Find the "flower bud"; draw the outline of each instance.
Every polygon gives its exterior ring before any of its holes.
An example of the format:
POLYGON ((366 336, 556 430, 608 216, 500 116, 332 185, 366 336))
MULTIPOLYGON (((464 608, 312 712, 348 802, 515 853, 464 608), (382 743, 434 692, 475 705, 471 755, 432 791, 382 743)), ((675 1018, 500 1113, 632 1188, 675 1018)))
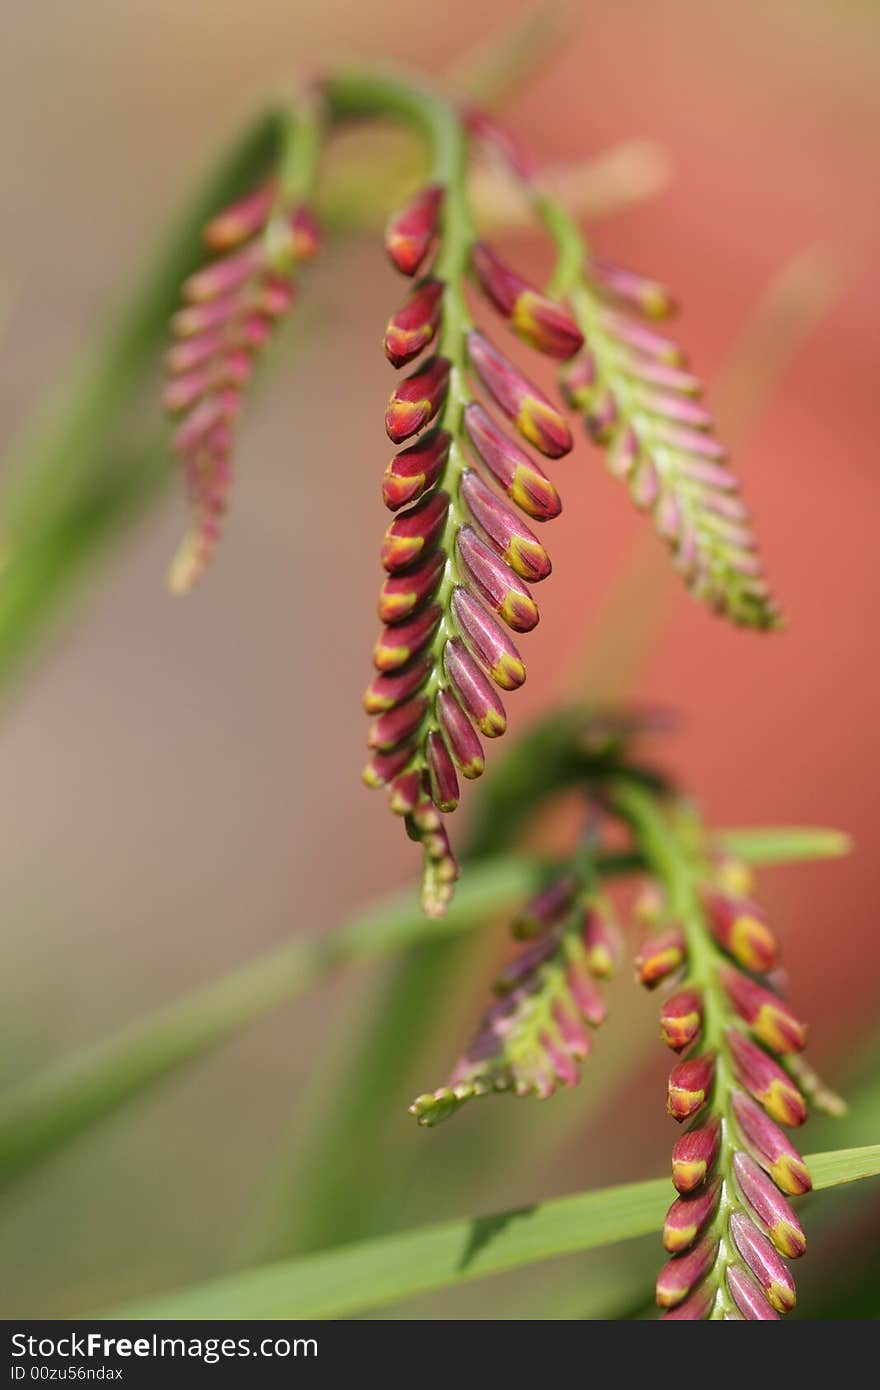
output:
POLYGON ((467 577, 488 606, 513 630, 519 632, 529 631, 537 624, 539 616, 537 607, 528 590, 503 561, 486 545, 471 526, 463 526, 457 533, 456 548, 467 577))
POLYGON ((440 550, 433 550, 403 572, 391 575, 384 582, 381 588, 378 603, 378 614, 381 621, 391 624, 399 621, 415 612, 438 589, 446 564, 446 555, 440 550))
POLYGON ((747 1153, 739 1152, 734 1155, 733 1171, 746 1201, 765 1228, 773 1243, 782 1255, 792 1258, 801 1256, 807 1247, 803 1230, 792 1208, 770 1179, 747 1153))
POLYGON ((380 715, 372 725, 368 737, 368 747, 383 752, 388 752, 410 739, 421 723, 427 709, 428 701, 423 697, 419 697, 396 707, 380 715))
POLYGON ((447 812, 454 810, 459 801, 459 786, 452 760, 441 734, 433 729, 428 735, 426 741, 426 755, 432 801, 440 811, 447 812))
POLYGON ((780 1313, 790 1312, 796 1305, 795 1285, 789 1270, 770 1242, 743 1212, 735 1212, 730 1219, 730 1230, 738 1250, 774 1309, 780 1313))
POLYGON ((690 1247, 695 1241, 714 1214, 720 1197, 722 1183, 720 1177, 716 1177, 693 1196, 677 1198, 670 1207, 665 1218, 663 1233, 664 1248, 671 1254, 679 1254, 690 1247))
POLYGON ((680 1052, 689 1046, 699 1037, 702 1025, 703 1013, 702 997, 698 991, 690 989, 676 993, 664 1002, 661 1011, 661 1035, 664 1041, 673 1051, 680 1052))
POLYGON ((569 310, 538 291, 525 280, 506 266, 485 243, 476 243, 472 252, 472 266, 486 296, 510 322, 515 333, 538 350, 563 359, 571 357, 583 344, 583 335, 569 310))
POLYGON ((184 300, 191 304, 202 304, 237 291, 259 270, 265 266, 265 250, 261 245, 254 243, 215 261, 192 274, 184 283, 181 293, 184 300))
POLYGON ((600 311, 599 321, 603 330, 645 356, 670 365, 680 365, 683 361, 683 354, 676 343, 654 330, 623 313, 610 308, 600 311))
POLYGON ((656 1287, 656 1301, 661 1308, 671 1308, 683 1302, 699 1282, 705 1277, 714 1263, 718 1247, 718 1238, 705 1237, 691 1250, 684 1254, 670 1259, 660 1272, 656 1287))
POLYGON ((439 538, 445 526, 449 504, 448 494, 443 491, 436 491, 429 494, 410 509, 397 515, 386 531, 381 552, 381 560, 384 568, 392 574, 405 569, 432 547, 439 538))
POLYGON ((696 1114, 706 1102, 714 1076, 715 1063, 714 1056, 709 1054, 687 1060, 676 1065, 669 1074, 668 1086, 667 1111, 675 1120, 682 1122, 696 1114))
POLYGON ((713 1308, 716 1296, 716 1291, 713 1285, 707 1281, 684 1301, 662 1315, 662 1320, 704 1320, 708 1319, 713 1308))
POLYGON ((707 892, 705 898, 710 929, 718 944, 732 955, 739 964, 748 970, 764 973, 776 964, 778 957, 778 946, 775 936, 764 920, 758 908, 748 899, 731 893, 707 892))
POLYGON ((392 781, 403 771, 415 751, 415 746, 410 744, 401 746, 387 753, 375 753, 362 772, 362 780, 369 788, 380 788, 392 781))
POLYGON ((598 258, 591 257, 588 268, 590 277, 598 287, 620 303, 649 318, 660 319, 667 317, 674 307, 669 293, 664 286, 655 281, 598 258))
POLYGON ((451 440, 448 432, 438 429, 433 429, 425 433, 413 444, 396 454, 387 466, 382 485, 383 502, 392 511, 417 500, 437 483, 443 473, 448 456, 451 440))
POLYGON ((385 244, 388 255, 398 270, 409 277, 415 275, 424 261, 438 229, 443 197, 443 189, 435 184, 423 189, 400 211, 391 218, 385 234, 385 244))
POLYGON ((551 573, 551 564, 546 551, 526 525, 520 521, 515 512, 497 497, 474 470, 468 469, 463 473, 460 486, 462 498, 474 519, 496 546, 515 573, 529 582, 538 582, 551 573))
POLYGON ((573 906, 577 892, 577 881, 573 875, 567 874, 553 880, 514 915, 511 925, 512 935, 518 939, 528 939, 541 935, 564 918, 573 906))
POLYGON ((619 963, 622 951, 620 934, 607 909, 601 907, 596 903, 591 903, 585 908, 582 932, 582 938, 589 970, 594 977, 605 980, 612 977, 619 963))
POLYGON ((363 706, 366 713, 371 715, 380 714, 407 700, 419 690, 427 678, 431 668, 431 660, 427 656, 418 659, 404 669, 391 673, 377 675, 369 685, 363 697, 363 706))
POLYGON ((545 396, 532 384, 479 332, 472 330, 468 335, 468 349, 471 365, 499 406, 513 421, 521 433, 545 455, 556 458, 568 453, 573 445, 571 433, 564 418, 545 396))
POLYGON ((431 603, 411 620, 385 628, 374 648, 373 659, 376 669, 382 672, 394 671, 403 666, 430 641, 439 624, 442 614, 438 605, 431 603))
POLYGON ((729 1290, 737 1307, 746 1320, 778 1320, 778 1314, 772 1309, 752 1278, 740 1266, 732 1265, 728 1267, 726 1278, 729 1290))
POLYGON ((386 432, 394 443, 401 443, 419 431, 432 420, 445 399, 448 387, 450 368, 449 360, 435 355, 415 372, 398 384, 389 401, 385 416, 386 432))
POLYGON ((681 968, 685 957, 685 941, 682 931, 678 928, 671 928, 646 939, 636 957, 635 966, 637 980, 649 989, 653 989, 681 968))
POLYGON ((722 967, 719 972, 721 983, 736 1012, 747 1022, 757 1038, 767 1046, 779 1054, 802 1050, 806 1041, 806 1028, 782 1000, 741 973, 729 967, 722 967))
POLYGON ((721 1123, 717 1117, 712 1117, 705 1126, 691 1129, 677 1140, 673 1149, 672 1166, 672 1182, 681 1195, 691 1194, 702 1184, 715 1163, 719 1151, 721 1138, 721 1123))
POLYGON ((444 287, 441 281, 428 279, 416 288, 389 321, 384 338, 384 349, 387 357, 394 367, 401 367, 419 355, 435 337, 441 318, 444 287))
POLYGON ((755 1159, 769 1174, 780 1189, 790 1195, 800 1195, 812 1189, 812 1182, 803 1158, 785 1135, 773 1122, 759 1105, 743 1092, 735 1091, 732 1097, 732 1110, 743 1139, 755 1159))
POLYGON ((274 182, 268 182, 247 194, 226 208, 208 223, 203 234, 204 242, 211 251, 216 252, 233 250, 260 230, 266 222, 276 197, 276 186, 274 182))
POLYGON ((501 970, 493 983, 493 990, 497 995, 504 996, 523 985, 549 957, 555 954, 558 949, 558 939, 552 935, 547 935, 531 944, 501 970))
POLYGON ((736 1029, 729 1029, 725 1035, 739 1081, 751 1095, 763 1105, 770 1117, 779 1123, 792 1127, 802 1124, 807 1116, 806 1102, 800 1092, 783 1069, 761 1049, 736 1029))
POLYGON ((445 672, 459 700, 479 730, 485 737, 492 738, 502 735, 506 729, 506 712, 495 690, 459 639, 447 641, 444 651, 444 666, 445 672))
POLYGON ((553 1008, 553 1017, 562 1038, 571 1056, 580 1061, 585 1061, 589 1056, 592 1049, 592 1038, 579 1017, 560 1000, 557 1000, 553 1008))
POLYGON ((468 717, 451 690, 441 690, 437 697, 437 713, 452 757, 464 777, 470 779, 478 778, 484 770, 485 760, 482 745, 468 717))
POLYGON ((465 424, 469 438, 480 459, 509 497, 521 510, 534 519, 542 521, 551 519, 561 512, 561 503, 555 487, 535 462, 497 426, 479 402, 472 402, 465 408, 465 424))
POLYGON ((418 770, 397 776, 391 784, 389 794, 389 806, 394 814, 405 816, 412 814, 422 796, 422 775, 418 770))
POLYGON ((481 606, 468 590, 459 585, 454 589, 451 602, 451 608, 454 619, 465 640, 498 686, 505 690, 513 690, 523 684, 526 675, 523 663, 517 650, 503 629, 481 606))
POLYGON ((567 958, 565 978, 568 989, 573 1001, 583 1018, 594 1027, 600 1026, 607 1016, 607 1006, 588 968, 585 955, 574 938, 569 937, 564 944, 567 958))

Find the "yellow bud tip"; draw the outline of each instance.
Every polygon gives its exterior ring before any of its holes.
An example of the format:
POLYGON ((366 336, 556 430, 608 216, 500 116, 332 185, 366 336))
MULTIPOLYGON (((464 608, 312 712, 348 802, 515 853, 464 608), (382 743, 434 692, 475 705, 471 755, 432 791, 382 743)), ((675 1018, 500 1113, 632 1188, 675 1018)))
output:
POLYGON ((516 574, 525 579, 535 581, 547 577, 551 571, 551 564, 547 553, 539 543, 520 536, 513 536, 510 541, 505 552, 505 558, 516 574))
POLYGON ((694 1160, 690 1161, 673 1161, 673 1184, 680 1193, 687 1193, 692 1191, 704 1181, 707 1170, 706 1162, 702 1160, 694 1160))
POLYGON ((479 722, 478 726, 483 734, 488 738, 500 737, 505 733, 507 725, 506 720, 500 713, 494 710, 488 710, 479 722))
POLYGON ((772 1306, 779 1312, 784 1314, 793 1310, 796 1304, 795 1291, 772 1281, 766 1289, 767 1296, 772 1306))
POLYGON ((404 664, 409 659, 410 651, 406 646, 394 647, 388 647, 380 644, 375 648, 374 663, 379 670, 391 670, 404 664))
POLYGON ((769 1173, 778 1187, 787 1195, 800 1195, 812 1189, 812 1182, 805 1164, 792 1156, 784 1153, 768 1168, 769 1173))
POLYGON ((781 1220, 768 1230, 774 1245, 780 1253, 788 1258, 799 1258, 806 1250, 806 1241, 802 1231, 787 1221, 781 1220))
POLYGON ((683 1228, 664 1228, 663 1239, 664 1248, 671 1254, 677 1254, 688 1248, 694 1241, 698 1233, 697 1225, 691 1225, 683 1228))
POLYGON ((492 678, 500 688, 507 690, 513 690, 522 685, 525 680, 526 674, 524 665, 522 661, 507 653, 503 653, 491 669, 492 678))

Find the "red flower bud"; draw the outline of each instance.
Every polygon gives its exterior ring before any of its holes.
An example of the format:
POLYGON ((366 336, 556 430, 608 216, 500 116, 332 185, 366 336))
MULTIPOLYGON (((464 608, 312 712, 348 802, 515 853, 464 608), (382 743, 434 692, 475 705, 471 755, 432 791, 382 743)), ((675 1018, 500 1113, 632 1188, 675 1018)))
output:
POLYGON ((572 908, 577 890, 577 882, 573 875, 567 874, 555 879, 515 914, 511 926, 512 935, 519 939, 526 939, 543 934, 552 926, 559 922, 572 908))
POLYGON ((778 1314, 772 1309, 752 1278, 739 1266, 731 1265, 727 1271, 727 1285, 736 1305, 746 1320, 778 1320, 778 1314))
POLYGON ((440 583, 446 563, 446 555, 440 550, 433 550, 404 571, 390 576, 384 582, 381 588, 378 603, 378 613, 380 620, 386 623, 395 623, 415 612, 425 600, 434 594, 440 583))
POLYGON ((778 946, 774 935, 763 919, 759 909, 748 899, 727 893, 707 892, 705 898, 711 932, 721 947, 732 955, 745 969, 762 973, 772 968, 778 960, 778 946))
POLYGON ((699 1288, 684 1301, 662 1315, 662 1320, 706 1320, 709 1316, 715 1303, 716 1289, 708 1282, 699 1288))
POLYGON ((701 1233, 715 1212, 721 1192, 721 1179, 717 1176, 693 1196, 677 1198, 670 1207, 665 1220, 663 1231, 663 1247, 671 1254, 678 1254, 690 1247, 701 1233))
POLYGON ((811 1178, 802 1157, 787 1137, 773 1122, 756 1102, 742 1092, 734 1092, 732 1099, 733 1113, 744 1141, 755 1159, 770 1175, 781 1190, 790 1195, 801 1195, 812 1188, 811 1178))
POLYGON ((513 690, 522 685, 525 679, 525 668, 517 650, 501 626, 485 611, 474 597, 463 586, 457 586, 452 595, 451 608, 454 619, 465 640, 498 686, 506 690, 513 690))
POLYGON ((571 357, 583 344, 583 335, 572 315, 566 308, 539 292, 524 279, 506 266, 485 243, 477 243, 472 250, 472 266, 485 294, 500 312, 509 320, 514 331, 529 344, 547 354, 565 359, 571 357))
POLYGON ((658 319, 667 317, 674 307, 667 289, 657 282, 595 257, 590 259, 588 270, 592 280, 613 299, 647 317, 658 319))
POLYGON ((390 362, 396 367, 401 367, 419 355, 435 337, 441 320, 444 286, 440 281, 428 279, 411 293, 401 307, 389 320, 384 339, 384 350, 390 362))
POLYGON ((583 943, 590 972, 598 979, 608 979, 614 974, 620 959, 622 948, 619 931, 607 912, 594 903, 585 908, 582 935, 583 943))
POLYGON ((674 1067, 669 1075, 667 1109, 672 1117, 681 1122, 696 1114, 706 1102, 714 1078, 715 1061, 713 1055, 705 1055, 681 1062, 674 1067))
POLYGON ((368 747, 383 752, 388 752, 410 739, 421 723, 427 708, 427 700, 421 697, 395 707, 379 716, 371 727, 368 737, 368 747))
POLYGON ((806 1029, 782 1000, 733 968, 723 967, 719 972, 721 982, 736 1012, 744 1019, 761 1042, 779 1054, 802 1050, 806 1041, 806 1029))
POLYGON ((656 1300, 661 1308, 671 1308, 684 1301, 693 1288, 704 1278, 714 1263, 718 1247, 718 1239, 706 1236, 691 1250, 685 1254, 672 1258, 662 1269, 656 1284, 656 1300))
POLYGON ((373 715, 382 713, 409 699, 424 683, 432 666, 429 657, 422 657, 402 670, 387 674, 377 675, 369 685, 363 697, 363 706, 366 713, 373 715))
POLYGON ((374 647, 373 660, 377 670, 383 672, 394 671, 403 666, 427 645, 436 630, 442 615, 438 605, 431 603, 411 620, 385 628, 374 647))
POLYGON ((450 365, 446 358, 434 356, 410 376, 401 381, 390 398, 385 417, 386 432, 393 442, 401 443, 422 429, 435 415, 444 401, 448 387, 450 365))
POLYGON ((702 997, 697 990, 684 990, 670 997, 663 1005, 661 1011, 661 1035, 664 1041, 673 1051, 680 1052, 692 1044, 699 1036, 701 1030, 703 1014, 702 997))
POLYGON ((721 1136, 721 1125, 718 1117, 713 1117, 705 1126, 693 1128, 679 1138, 673 1148, 672 1167, 672 1178, 674 1186, 683 1195, 694 1192, 703 1182, 715 1163, 719 1151, 721 1136))
POLYGON ((382 486, 383 501, 390 510, 395 511, 406 504, 417 500, 437 483, 445 467, 451 442, 449 434, 443 430, 435 429, 425 433, 414 443, 394 456, 386 468, 382 486))
POLYGON ((432 800, 439 810, 445 812, 454 810, 459 801, 459 789, 458 782, 450 754, 440 733, 435 730, 429 733, 426 742, 426 755, 432 800))
POLYGON ((449 496, 443 491, 436 491, 429 494, 410 509, 396 516, 388 528, 383 541, 381 556, 383 567, 391 573, 396 573, 408 567, 433 546, 440 536, 445 525, 449 504, 449 496))
POLYGON ((528 582, 538 582, 551 573, 551 563, 544 548, 525 524, 519 520, 515 512, 497 497, 473 469, 464 471, 461 481, 461 496, 474 519, 496 546, 512 569, 528 582))
POLYGON ((683 934, 679 928, 670 929, 647 938, 636 957, 635 964, 636 978, 649 989, 653 989, 681 968, 685 957, 685 942, 683 934))
POLYGON ((385 242, 387 253, 398 270, 409 276, 415 275, 424 261, 438 229, 440 213, 444 194, 441 187, 433 185, 423 189, 400 211, 391 218, 386 231, 385 242))
POLYGON ((381 788, 401 774, 415 751, 413 744, 399 746, 389 753, 375 753, 362 772, 362 779, 369 788, 381 788))
POLYGON ((456 549, 467 576, 486 603, 513 631, 524 632, 534 628, 539 618, 538 609, 528 590, 505 563, 481 539, 471 526, 463 526, 457 534, 456 549))
POLYGON ((770 1179, 747 1153, 738 1152, 734 1157, 733 1170, 746 1201, 765 1228, 773 1243, 780 1253, 790 1258, 795 1258, 803 1254, 806 1248, 806 1241, 803 1230, 792 1208, 770 1179))
POLYGON ((482 334, 472 330, 468 335, 468 348, 471 364, 492 396, 524 436, 543 453, 550 457, 560 457, 570 451, 573 445, 571 433, 564 418, 545 396, 516 369, 482 334))
POLYGON ((789 1270, 770 1242, 744 1213, 735 1212, 730 1219, 730 1230, 739 1251, 773 1308, 780 1313, 787 1313, 795 1307, 796 1295, 794 1283, 789 1270))
POLYGON ((470 779, 479 777, 484 770, 485 762, 482 746, 466 714, 451 690, 441 690, 437 697, 437 713, 452 757, 464 777, 470 779))
POLYGON ((738 1078, 747 1091, 762 1104, 771 1118, 790 1127, 802 1124, 808 1114, 805 1100, 786 1072, 761 1049, 737 1030, 731 1028, 725 1035, 738 1078))
POLYGON ((535 462, 497 426, 479 402, 472 402, 465 408, 465 424, 469 438, 481 460, 514 503, 528 515, 537 520, 544 521, 557 516, 561 510, 561 502, 554 486, 535 462))

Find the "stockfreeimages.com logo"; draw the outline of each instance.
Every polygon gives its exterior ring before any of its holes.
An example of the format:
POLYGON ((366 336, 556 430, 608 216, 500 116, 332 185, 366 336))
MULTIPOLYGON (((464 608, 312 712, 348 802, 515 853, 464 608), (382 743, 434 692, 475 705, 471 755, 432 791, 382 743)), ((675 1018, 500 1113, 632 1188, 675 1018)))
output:
POLYGON ((12 1369, 12 1379, 23 1379, 29 1374, 26 1365, 20 1364, 22 1358, 37 1360, 56 1358, 73 1361, 98 1359, 106 1361, 135 1358, 144 1360, 169 1358, 200 1360, 207 1364, 214 1364, 224 1359, 247 1358, 261 1358, 315 1357, 319 1354, 317 1340, 313 1338, 264 1338, 256 1342, 249 1338, 197 1338, 163 1337, 155 1333, 144 1337, 108 1337, 96 1331, 82 1334, 73 1333, 56 1338, 34 1336, 22 1333, 11 1334, 12 1356, 20 1361, 12 1369))

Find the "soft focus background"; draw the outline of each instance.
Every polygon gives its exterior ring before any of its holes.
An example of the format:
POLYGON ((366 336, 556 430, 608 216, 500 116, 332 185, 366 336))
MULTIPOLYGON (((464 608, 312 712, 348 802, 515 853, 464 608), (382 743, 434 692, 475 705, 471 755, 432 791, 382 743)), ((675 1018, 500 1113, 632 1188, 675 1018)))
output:
MULTIPOLYGON (((619 653, 605 636, 599 649, 628 675, 628 694, 676 707, 685 727, 662 753, 716 824, 811 822, 848 830, 858 846, 850 862, 766 873, 760 890, 786 941, 793 1000, 813 1023, 813 1059, 839 1081, 876 1037, 878 988, 876 559, 877 489, 878 210, 880 14, 872 0, 584 1, 571 40, 508 104, 508 120, 547 158, 577 160, 634 137, 656 141, 671 166, 668 188, 596 226, 596 245, 672 284, 686 307, 679 330, 700 373, 716 379, 721 430, 743 439, 737 461, 790 628, 778 638, 733 633, 678 592, 620 489, 585 442, 557 473, 567 507, 551 538, 554 563, 514 724, 560 695, 604 689, 606 673, 584 655, 611 601, 627 616, 619 653), (838 292, 758 418, 723 366, 768 284, 791 259, 818 245, 817 275, 837 277, 838 292)), ((365 727, 358 701, 368 673, 382 516, 377 484, 387 456, 381 412, 391 384, 378 337, 399 292, 375 237, 336 244, 313 277, 305 333, 246 421, 229 533, 210 579, 185 603, 167 599, 163 574, 183 521, 182 501, 171 489, 110 559, 74 616, 6 700, 0 744, 0 878, 3 882, 0 1081, 11 1082, 297 932, 329 929, 349 911, 416 873, 398 826, 359 785, 365 727)), ((413 1092, 441 1081, 490 968, 478 955, 478 979, 453 986, 413 1079, 389 1094, 361 1197, 347 1189, 344 1214, 303 1212, 315 1139, 333 1122, 347 1063, 384 971, 349 976, 304 998, 79 1143, 7 1198, 0 1212, 3 1314, 66 1315, 201 1277, 288 1247, 275 1218, 333 1239, 664 1171, 669 1147, 653 1003, 623 985, 582 1089, 544 1107, 487 1101, 436 1134, 418 1133, 403 1111, 413 1092)), ((241 119, 260 107, 289 72, 358 56, 441 71, 519 7, 298 0, 43 0, 8 10, 0 59, 3 247, 2 436, 7 443, 120 299, 153 241, 241 119)), ((622 1247, 588 1258, 406 1306, 400 1316, 601 1316, 639 1307, 658 1253, 622 1247)), ((870 1265, 880 1221, 861 1196, 836 1200, 847 1237, 870 1265)), ((525 270, 544 265, 539 244, 518 234, 510 249, 525 270)), ((822 1260, 806 1260, 804 1302, 822 1296, 822 1260)), ((878 1141, 867 1120, 851 1142, 878 1141)), ((826 1128, 807 1149, 838 1143, 826 1128)))

